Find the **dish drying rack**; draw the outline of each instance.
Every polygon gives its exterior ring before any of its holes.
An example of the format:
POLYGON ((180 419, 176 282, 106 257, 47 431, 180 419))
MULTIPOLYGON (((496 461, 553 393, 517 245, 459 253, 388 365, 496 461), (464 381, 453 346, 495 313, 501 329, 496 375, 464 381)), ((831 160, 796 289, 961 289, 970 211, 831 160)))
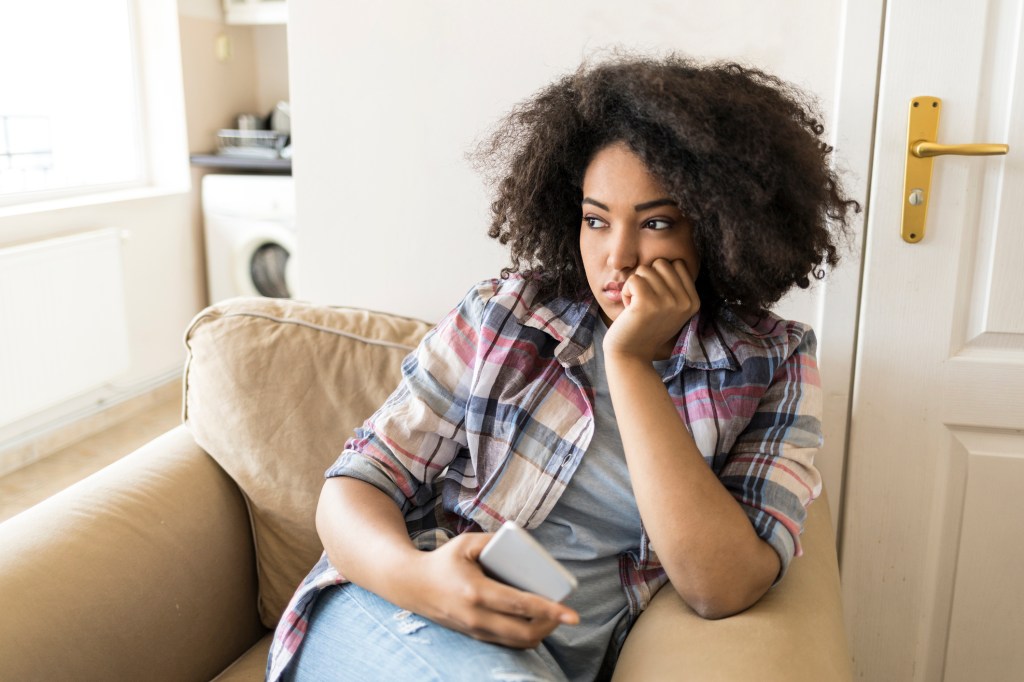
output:
POLYGON ((246 130, 222 129, 217 132, 218 148, 218 154, 234 156, 239 156, 263 158, 279 158, 282 150, 287 145, 288 134, 269 130, 246 130))

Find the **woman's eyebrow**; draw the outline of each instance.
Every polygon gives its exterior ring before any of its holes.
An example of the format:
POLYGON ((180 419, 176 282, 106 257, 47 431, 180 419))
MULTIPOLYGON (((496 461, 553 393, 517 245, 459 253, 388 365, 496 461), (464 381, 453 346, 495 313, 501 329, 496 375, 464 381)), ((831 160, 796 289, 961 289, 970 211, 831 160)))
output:
POLYGON ((640 212, 652 208, 665 205, 675 206, 676 204, 674 201, 668 198, 663 198, 635 205, 635 211, 640 212))
MULTIPOLYGON (((674 206, 677 204, 669 198, 662 198, 635 205, 633 210, 640 212, 660 206, 667 205, 674 206)), ((610 211, 608 206, 590 197, 584 197, 581 204, 591 204, 605 211, 610 211)))

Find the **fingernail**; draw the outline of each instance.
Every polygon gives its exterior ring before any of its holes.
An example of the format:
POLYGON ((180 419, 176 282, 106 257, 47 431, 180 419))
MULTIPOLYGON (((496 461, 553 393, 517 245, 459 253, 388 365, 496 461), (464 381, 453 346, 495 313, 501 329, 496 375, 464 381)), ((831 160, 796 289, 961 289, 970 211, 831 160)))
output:
POLYGON ((579 623, 578 614, 563 613, 560 617, 559 621, 564 624, 575 625, 579 623))

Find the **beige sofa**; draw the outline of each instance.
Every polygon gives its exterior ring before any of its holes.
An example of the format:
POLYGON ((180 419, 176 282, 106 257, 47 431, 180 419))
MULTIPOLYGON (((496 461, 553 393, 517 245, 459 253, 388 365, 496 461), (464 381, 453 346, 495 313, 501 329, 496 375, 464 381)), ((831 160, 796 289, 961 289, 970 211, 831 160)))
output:
MULTIPOLYGON (((312 520, 323 473, 355 426, 383 400, 397 381, 401 359, 428 328, 423 322, 362 311, 263 299, 235 299, 202 312, 187 333, 188 362, 184 382, 184 424, 101 472, 0 525, 0 678, 7 680, 257 680, 263 675, 271 628, 293 590, 320 552, 312 520)), ((834 538, 825 500, 812 505, 803 541, 806 555, 795 560, 786 579, 750 610, 722 621, 702 621, 669 589, 661 590, 628 639, 616 675, 616 680, 849 680, 849 660, 842 621, 834 538)))

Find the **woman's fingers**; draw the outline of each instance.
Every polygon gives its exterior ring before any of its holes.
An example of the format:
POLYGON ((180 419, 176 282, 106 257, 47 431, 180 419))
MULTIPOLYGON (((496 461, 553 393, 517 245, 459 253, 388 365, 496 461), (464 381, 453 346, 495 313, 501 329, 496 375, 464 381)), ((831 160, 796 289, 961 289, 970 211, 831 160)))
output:
POLYGON ((578 618, 573 611, 552 602, 487 579, 487 582, 466 590, 462 609, 452 614, 460 625, 459 629, 476 638, 518 648, 534 648, 559 625, 564 622, 562 618, 563 610, 570 612, 578 623, 578 618))
POLYGON ((638 296, 642 299, 648 298, 653 303, 661 303, 674 308, 689 308, 697 298, 695 285, 685 262, 680 259, 669 261, 665 259, 657 259, 650 265, 640 265, 627 280, 623 288, 623 296, 631 299, 638 296))
MULTIPOLYGON (((482 590, 481 601, 489 608, 496 611, 528 618, 536 618, 545 617, 551 620, 566 622, 578 622, 578 616, 575 611, 564 605, 532 593, 520 590, 490 578, 485 577, 486 592, 482 590)), ((480 554, 494 535, 493 533, 465 533, 458 538, 468 559, 478 563, 480 554)))
POLYGON ((700 300, 699 295, 696 289, 696 283, 688 265, 685 261, 679 259, 671 263, 673 269, 678 277, 678 281, 681 286, 685 304, 689 307, 690 317, 700 309, 700 300))
POLYGON ((630 279, 636 278, 645 284, 655 296, 663 296, 669 292, 668 282, 665 280, 664 273, 657 268, 655 263, 650 266, 643 265, 637 268, 630 279))
POLYGON ((666 352, 666 346, 674 342, 682 327, 700 309, 700 301, 693 278, 685 262, 680 259, 673 260, 659 259, 650 264, 638 267, 625 282, 622 289, 622 298, 625 309, 616 319, 604 341, 605 350, 633 355, 647 359, 653 359, 666 352))
POLYGON ((517 648, 534 648, 558 626, 559 622, 542 619, 528 619, 483 609, 479 609, 466 614, 466 625, 470 634, 476 638, 494 642, 517 648))
POLYGON ((560 624, 578 622, 578 614, 566 606, 498 582, 485 575, 477 559, 481 551, 493 535, 486 533, 463 533, 425 557, 432 565, 431 589, 423 597, 422 614, 448 627, 482 640, 517 648, 533 648, 560 624))
POLYGON ((538 595, 523 591, 498 582, 495 581, 494 589, 488 592, 489 600, 485 605, 492 610, 525 619, 549 621, 555 623, 577 624, 579 620, 578 614, 572 609, 562 604, 547 599, 538 595))

